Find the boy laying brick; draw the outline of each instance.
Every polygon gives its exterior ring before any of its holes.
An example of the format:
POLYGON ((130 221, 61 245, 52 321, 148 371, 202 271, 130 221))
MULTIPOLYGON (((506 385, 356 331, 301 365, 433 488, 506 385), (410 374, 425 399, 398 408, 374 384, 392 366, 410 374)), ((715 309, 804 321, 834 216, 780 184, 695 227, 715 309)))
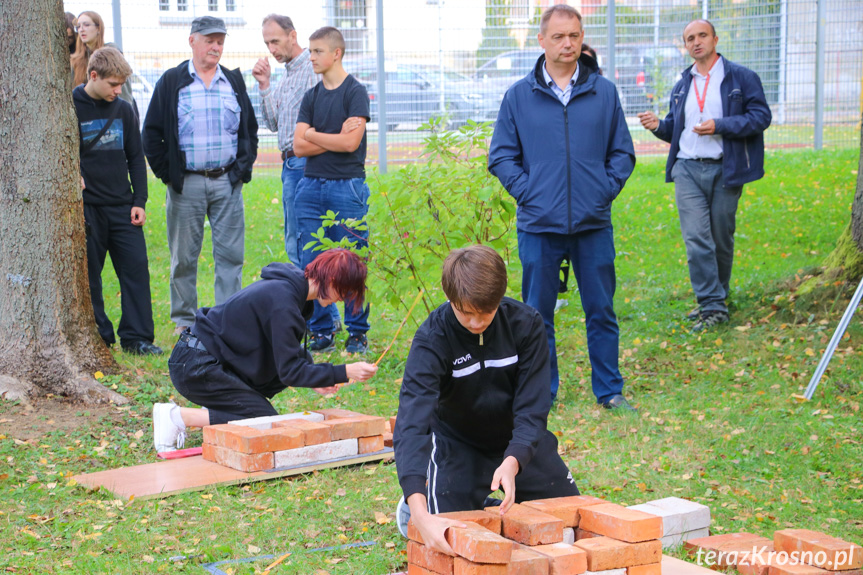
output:
POLYGON ((580 494, 575 483, 557 451, 557 438, 545 428, 551 401, 548 393, 549 357, 543 322, 539 314, 527 305, 504 296, 507 283, 505 264, 500 256, 488 246, 473 246, 452 251, 443 264, 442 287, 449 301, 433 311, 416 333, 406 364, 394 434, 394 446, 398 476, 411 519, 428 547, 452 555, 453 551, 444 536, 448 526, 465 526, 457 521, 436 517, 437 513, 482 509, 489 494, 499 488, 506 494, 500 510, 503 514, 515 502, 580 494))

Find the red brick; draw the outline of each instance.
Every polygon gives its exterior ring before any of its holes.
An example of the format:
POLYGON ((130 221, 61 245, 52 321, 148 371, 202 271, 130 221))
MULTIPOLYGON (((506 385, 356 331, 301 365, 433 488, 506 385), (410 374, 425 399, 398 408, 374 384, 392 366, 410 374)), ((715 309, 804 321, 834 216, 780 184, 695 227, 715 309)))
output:
POLYGON ((497 534, 501 534, 501 516, 497 513, 491 513, 480 509, 475 511, 465 511, 442 513, 437 516, 440 517, 468 523, 475 523, 497 534))
POLYGON ((419 530, 415 525, 412 520, 409 520, 407 528, 407 533, 408 539, 417 542, 417 543, 424 544, 422 537, 419 530))
POLYGON ((712 536, 688 540, 684 542, 684 548, 688 550, 690 555, 698 555, 698 549, 704 549, 700 556, 706 566, 716 569, 721 569, 735 566, 742 561, 746 562, 754 550, 763 555, 774 550, 773 541, 769 539, 745 532, 712 536))
POLYGON ((386 430, 393 434, 395 428, 396 422, 396 416, 393 416, 388 419, 389 430, 386 430))
POLYGON ((245 454, 254 454, 286 450, 303 446, 303 435, 301 431, 290 428, 277 428, 262 430, 230 424, 217 425, 205 427, 205 442, 245 454))
MULTIPOLYGON (((505 537, 529 546, 562 542, 563 536, 563 521, 558 518, 515 503, 503 516, 502 523, 502 533, 505 537)), ((488 507, 486 511, 499 513, 499 507, 488 507)))
POLYGON ((513 547, 513 542, 478 525, 466 522, 467 528, 449 527, 445 533, 447 541, 457 555, 475 563, 488 563, 499 564, 506 563, 510 560, 513 547))
POLYGON ((411 564, 417 565, 441 575, 453 575, 453 557, 439 552, 414 541, 408 541, 407 549, 408 561, 411 564))
POLYGON ((362 437, 358 438, 358 454, 374 453, 384 450, 384 439, 382 434, 369 437, 362 437))
POLYGON ((231 450, 211 444, 202 444, 203 459, 244 472, 253 472, 271 469, 274 467, 273 452, 253 454, 246 454, 231 450))
POLYGON ((776 551, 762 554, 753 554, 743 560, 738 561, 737 566, 737 570, 743 575, 768 575, 770 565, 776 561, 777 555, 776 551))
POLYGON ((576 541, 575 546, 584 550, 587 554, 588 571, 601 571, 661 562, 662 552, 662 542, 657 540, 635 543, 628 543, 604 536, 602 537, 588 538, 576 541))
POLYGON ((831 575, 831 571, 824 570, 814 566, 799 564, 795 565, 788 564, 784 565, 771 565, 768 571, 769 575, 831 575))
POLYGON ((581 508, 579 526, 586 530, 627 542, 633 543, 661 538, 663 534, 663 525, 661 517, 635 510, 611 503, 604 503, 581 508))
POLYGON ((537 552, 532 548, 521 546, 514 548, 508 567, 507 575, 549 575, 549 557, 537 552))
POLYGON ((628 567, 625 575, 661 575, 661 562, 637 566, 628 567))
POLYGON ((383 434, 384 442, 384 446, 387 447, 393 447, 393 434, 390 432, 386 432, 383 434))
POLYGON ((607 503, 607 501, 591 496, 572 496, 546 499, 523 502, 522 504, 547 514, 555 516, 564 521, 564 527, 577 527, 580 519, 579 510, 584 507, 594 505, 607 503))
POLYGON ((596 537, 601 537, 601 535, 583 529, 579 527, 576 530, 575 535, 576 541, 583 539, 591 538, 596 537))
POLYGON ((804 529, 787 529, 774 532, 774 546, 777 551, 784 551, 788 553, 804 554, 805 562, 811 565, 834 571, 857 569, 863 566, 863 550, 860 546, 820 532, 804 529))
POLYGON ((557 543, 549 545, 541 545, 530 548, 546 556, 549 558, 549 575, 578 575, 587 571, 587 555, 585 551, 572 545, 561 543, 557 543))
POLYGON ((364 416, 364 414, 339 408, 326 408, 328 409, 313 410, 314 413, 318 413, 324 416, 325 420, 341 418, 348 418, 360 416, 364 416))
POLYGON ((331 427, 331 440, 334 441, 338 440, 382 435, 385 431, 385 419, 381 417, 360 415, 355 417, 343 418, 327 419, 322 423, 331 427))
POLYGON ((418 565, 412 564, 408 564, 407 575, 441 575, 429 570, 424 568, 418 565))
POLYGON ((330 432, 331 428, 323 423, 315 422, 299 419, 288 419, 290 420, 279 421, 272 423, 273 428, 277 428, 286 427, 296 429, 302 432, 303 436, 303 446, 316 445, 326 443, 331 441, 330 432))
POLYGON ((454 558, 454 575, 507 575, 508 571, 508 564, 492 564, 473 562, 467 560, 461 557, 454 558))

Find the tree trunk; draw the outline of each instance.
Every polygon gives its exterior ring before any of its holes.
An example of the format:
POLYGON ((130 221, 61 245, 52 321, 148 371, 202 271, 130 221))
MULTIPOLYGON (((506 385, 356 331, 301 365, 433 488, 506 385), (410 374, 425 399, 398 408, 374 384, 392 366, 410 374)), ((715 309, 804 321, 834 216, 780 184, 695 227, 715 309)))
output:
MULTIPOLYGON (((853 240, 856 244, 858 251, 863 258, 863 121, 861 121, 861 152, 858 167, 856 193, 852 207, 851 226, 851 235, 853 240)), ((863 274, 863 268, 858 275, 863 274)))
POLYGON ((86 266, 85 231, 80 187, 78 129, 71 98, 71 77, 61 1, 51 0, 1 0, 0 5, 0 396, 11 400, 49 393, 93 402, 109 400, 122 403, 128 400, 95 381, 94 372, 117 367, 97 332, 90 298, 86 266))

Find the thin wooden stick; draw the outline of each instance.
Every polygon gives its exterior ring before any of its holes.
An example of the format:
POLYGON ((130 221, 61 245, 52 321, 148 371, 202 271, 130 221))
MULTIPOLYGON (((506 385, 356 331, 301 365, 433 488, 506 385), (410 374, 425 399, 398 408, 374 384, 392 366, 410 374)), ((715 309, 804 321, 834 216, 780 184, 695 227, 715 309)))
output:
POLYGON ((407 315, 403 319, 390 343, 375 362, 374 365, 377 366, 393 345, 398 337, 403 327, 411 315, 414 309, 424 294, 424 289, 421 289, 408 311, 407 315))
POLYGON ((262 573, 262 575, 269 575, 270 571, 281 563, 293 553, 289 552, 281 556, 277 559, 265 569, 262 573))

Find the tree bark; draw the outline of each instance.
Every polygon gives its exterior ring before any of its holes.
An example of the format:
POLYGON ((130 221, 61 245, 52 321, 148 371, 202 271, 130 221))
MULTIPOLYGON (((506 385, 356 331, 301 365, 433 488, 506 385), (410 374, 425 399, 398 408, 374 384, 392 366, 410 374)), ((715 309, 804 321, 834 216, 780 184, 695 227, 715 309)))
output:
POLYGON ((117 367, 97 332, 89 292, 86 264, 85 231, 80 187, 78 129, 71 98, 71 80, 62 3, 54 0, 1 0, 0 5, 0 396, 12 400, 43 394, 62 395, 91 402, 128 400, 95 381, 93 373, 117 367))
POLYGON ((858 176, 855 197, 852 205, 851 228, 851 235, 860 253, 863 254, 863 121, 861 121, 861 151, 857 174, 858 176))

